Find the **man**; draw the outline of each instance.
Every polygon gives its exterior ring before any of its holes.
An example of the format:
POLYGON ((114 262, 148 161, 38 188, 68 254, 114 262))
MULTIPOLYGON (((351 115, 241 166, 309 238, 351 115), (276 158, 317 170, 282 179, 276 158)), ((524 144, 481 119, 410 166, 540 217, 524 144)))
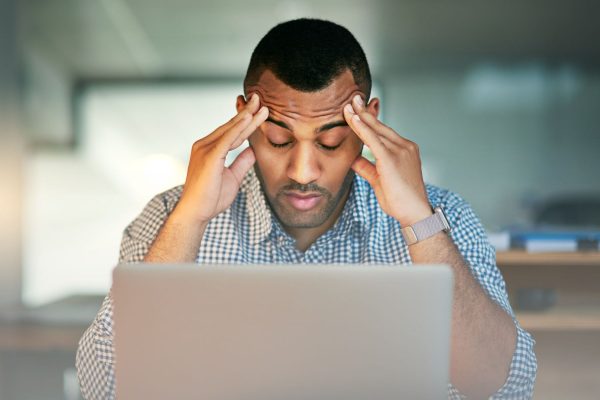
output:
MULTIPOLYGON (((424 183, 418 146, 378 121, 379 99, 370 99, 371 79, 366 57, 358 42, 347 29, 327 21, 303 19, 279 24, 264 37, 253 52, 244 83, 244 95, 237 98, 238 115, 193 145, 185 184, 156 196, 124 232, 120 256, 122 262, 275 263, 443 263, 451 265, 455 275, 449 397, 531 398, 536 374, 536 363, 531 336, 519 327, 508 301, 504 281, 495 264, 495 253, 486 238, 482 226, 467 203, 454 193, 424 183), (402 229, 441 217, 436 207, 442 206, 453 231, 434 229, 425 235, 403 238, 402 229), (223 165, 228 152, 239 147, 247 138, 250 144, 228 168, 223 165), (363 144, 369 146, 376 160, 375 165, 361 156, 363 144)), ((97 317, 81 340, 76 362, 83 394, 89 398, 113 398, 114 392, 112 302, 109 293, 97 317)))

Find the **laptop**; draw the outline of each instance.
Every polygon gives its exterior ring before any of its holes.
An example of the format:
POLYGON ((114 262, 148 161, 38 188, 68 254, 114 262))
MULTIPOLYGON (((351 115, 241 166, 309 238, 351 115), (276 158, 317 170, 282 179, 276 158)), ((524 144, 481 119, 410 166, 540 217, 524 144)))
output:
POLYGON ((117 399, 284 400, 352 400, 447 399, 451 310, 453 280, 451 268, 443 265, 199 265, 132 264, 118 266, 113 273, 113 288, 117 399))

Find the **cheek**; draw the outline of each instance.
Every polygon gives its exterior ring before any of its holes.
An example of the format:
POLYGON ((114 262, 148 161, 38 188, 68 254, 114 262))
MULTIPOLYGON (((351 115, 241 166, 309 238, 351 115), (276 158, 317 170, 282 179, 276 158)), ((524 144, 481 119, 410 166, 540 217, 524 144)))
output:
POLYGON ((250 136, 248 140, 251 147, 252 147, 256 157, 257 162, 261 168, 264 164, 268 164, 272 162, 276 162, 282 157, 277 157, 272 146, 268 142, 264 134, 258 130, 250 136))
POLYGON ((355 133, 351 133, 347 140, 349 140, 351 144, 351 148, 353 149, 353 153, 355 157, 359 155, 361 152, 363 147, 363 143, 360 139, 355 133))
POLYGON ((256 132, 249 138, 249 143, 255 154, 256 162, 266 184, 271 187, 281 180, 285 180, 285 158, 275 152, 271 145, 267 143, 262 133, 256 132))
POLYGON ((351 166, 354 161, 361 152, 361 142, 352 143, 347 143, 347 144, 330 155, 325 156, 322 160, 322 184, 326 186, 333 194, 337 193, 351 168, 351 166))
POLYGON ((336 153, 334 157, 338 160, 338 163, 343 164, 345 168, 350 168, 350 166, 357 157, 361 154, 362 148, 362 142, 354 136, 347 138, 344 144, 336 153))

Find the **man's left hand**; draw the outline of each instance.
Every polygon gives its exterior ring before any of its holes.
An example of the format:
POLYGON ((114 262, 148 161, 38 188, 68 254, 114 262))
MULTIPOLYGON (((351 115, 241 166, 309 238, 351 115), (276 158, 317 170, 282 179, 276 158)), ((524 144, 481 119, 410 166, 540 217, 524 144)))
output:
POLYGON ((392 129, 381 122, 374 116, 368 112, 361 97, 357 94, 350 103, 344 107, 344 116, 350 127, 371 150, 377 163, 372 163, 361 155, 352 163, 352 169, 358 174, 369 182, 373 189, 380 205, 385 212, 399 221, 402 226, 410 225, 431 215, 432 211, 428 199, 422 174, 420 154, 417 144, 399 135, 392 129))

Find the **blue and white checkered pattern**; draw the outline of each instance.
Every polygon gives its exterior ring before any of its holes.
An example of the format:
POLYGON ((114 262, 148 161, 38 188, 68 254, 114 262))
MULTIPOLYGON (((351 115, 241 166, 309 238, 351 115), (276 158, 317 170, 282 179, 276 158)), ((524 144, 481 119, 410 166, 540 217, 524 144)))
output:
MULTIPOLYGON (((268 207, 255 174, 252 169, 244 179, 238 195, 230 208, 213 219, 206 229, 197 258, 197 263, 311 263, 412 264, 410 254, 402 236, 400 224, 381 210, 370 184, 358 176, 355 177, 346 205, 338 221, 304 253, 296 249, 293 240, 283 229, 268 207)), ((451 236, 475 277, 488 295, 513 317, 517 331, 517 343, 511 364, 508 379, 492 399, 528 399, 532 397, 537 368, 533 338, 519 326, 509 303, 504 280, 496 265, 495 251, 488 241, 480 223, 468 204, 455 193, 426 184, 430 204, 442 206, 452 227, 451 236)), ((83 395, 88 399, 114 399, 115 395, 112 307, 112 299, 109 292, 96 318, 81 338, 76 359, 78 374, 83 395)), ((125 229, 120 251, 119 262, 141 262, 164 222, 179 200, 183 188, 179 186, 154 197, 139 216, 125 229)), ((452 399, 465 398, 449 383, 448 397, 452 399)))

